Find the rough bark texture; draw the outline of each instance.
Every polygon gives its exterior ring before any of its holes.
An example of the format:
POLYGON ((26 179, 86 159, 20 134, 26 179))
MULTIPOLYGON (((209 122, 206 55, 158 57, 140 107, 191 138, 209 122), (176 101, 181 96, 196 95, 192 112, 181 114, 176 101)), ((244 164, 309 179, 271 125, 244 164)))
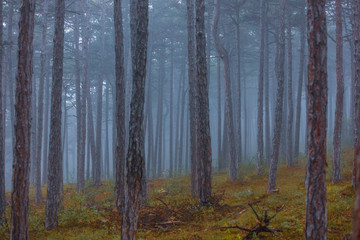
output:
POLYGON ((209 104, 208 87, 206 63, 206 45, 204 16, 205 10, 205 4, 204 0, 196 0, 195 4, 196 14, 196 22, 195 26, 196 32, 196 65, 197 97, 197 107, 198 111, 197 128, 197 157, 198 165, 197 163, 198 175, 198 196, 202 204, 208 204, 212 192, 211 173, 212 155, 210 131, 209 110, 209 104))
POLYGON ((263 129, 263 107, 264 103, 263 99, 264 85, 264 37, 265 5, 265 0, 260 0, 260 52, 259 56, 258 89, 257 112, 257 174, 262 174, 264 171, 264 150, 263 129))
POLYGON ((43 0, 42 18, 43 22, 42 23, 42 35, 40 68, 39 94, 38 101, 38 121, 37 128, 38 126, 37 135, 37 144, 35 170, 35 202, 38 203, 42 201, 41 184, 41 159, 42 147, 43 125, 43 120, 44 98, 44 83, 46 75, 46 42, 47 26, 47 22, 48 0, 43 0))
POLYGON ((196 98, 197 93, 195 61, 195 38, 194 15, 194 0, 187 0, 187 22, 188 44, 188 66, 189 88, 189 98, 190 120, 190 151, 191 173, 191 194, 194 198, 198 193, 197 178, 197 132, 197 128, 196 124, 197 120, 197 116, 196 109, 197 111, 196 103, 197 99, 196 98))
POLYGON ((355 240, 360 239, 360 183, 360 176, 359 172, 360 166, 360 143, 359 128, 360 130, 359 122, 360 108, 359 110, 360 88, 360 0, 353 0, 353 20, 354 24, 353 26, 354 50, 354 70, 355 75, 354 82, 355 80, 354 104, 356 108, 354 110, 354 118, 358 121, 354 121, 356 130, 355 132, 354 151, 354 171, 356 174, 354 182, 356 187, 356 197, 354 211, 353 231, 352 235, 352 239, 355 240))
POLYGON ((29 191, 30 154, 30 139, 31 117, 30 111, 31 107, 32 82, 33 64, 33 42, 34 26, 35 4, 35 0, 23 0, 20 10, 18 45, 18 69, 16 81, 16 86, 15 121, 14 129, 15 133, 14 155, 13 172, 13 189, 11 195, 11 234, 10 238, 13 240, 25 239, 29 239, 28 230, 29 191))
POLYGON ((327 40, 326 23, 325 0, 307 0, 308 36, 308 88, 307 86, 308 95, 307 99, 308 103, 308 112, 307 119, 308 127, 307 136, 308 140, 307 171, 305 183, 306 187, 306 208, 305 231, 305 239, 327 239, 327 219, 325 171, 326 163, 326 140, 327 118, 327 40))
POLYGON ((300 54, 299 71, 299 75, 297 91, 296 107, 295 126, 295 130, 294 151, 294 157, 298 157, 299 153, 300 141, 300 136, 301 114, 301 102, 304 77, 305 54, 305 30, 306 26, 305 11, 305 1, 303 1, 302 0, 303 4, 302 10, 303 8, 304 10, 300 12, 301 20, 300 29, 300 54))
POLYGON ((226 49, 222 46, 220 42, 218 30, 218 26, 220 15, 220 0, 215 0, 214 17, 212 26, 212 30, 214 42, 216 48, 220 58, 221 58, 223 64, 226 96, 225 99, 225 110, 227 122, 227 130, 226 128, 227 133, 230 153, 230 162, 229 173, 231 182, 237 180, 237 164, 235 144, 234 128, 232 106, 232 96, 231 92, 232 90, 231 86, 230 71, 229 55, 226 49))
POLYGON ((116 77, 115 81, 116 89, 116 107, 115 111, 116 121, 115 120, 116 127, 116 137, 115 160, 115 166, 116 170, 115 179, 115 200, 116 206, 118 210, 122 209, 123 200, 124 196, 125 166, 125 89, 124 66, 124 51, 123 34, 122 15, 121 0, 114 0, 114 13, 115 35, 115 52, 116 56, 115 67, 116 77))
POLYGON ((342 181, 341 172, 341 141, 342 129, 343 109, 344 89, 343 66, 343 55, 342 22, 342 11, 341 0, 336 0, 335 5, 336 3, 336 70, 337 86, 336 101, 335 120, 333 145, 333 159, 332 178, 332 182, 335 183, 342 181))
POLYGON ((288 69, 287 73, 288 75, 288 89, 287 93, 288 101, 288 108, 287 137, 287 155, 286 153, 287 158, 288 166, 293 166, 294 163, 293 158, 293 120, 294 116, 293 115, 294 111, 293 109, 294 105, 293 100, 293 78, 292 73, 293 75, 292 66, 292 33, 291 18, 290 13, 288 13, 287 28, 287 45, 288 69))
POLYGON ((145 163, 143 120, 144 116, 145 85, 147 52, 148 34, 148 0, 130 0, 130 7, 131 44, 132 68, 133 83, 129 127, 130 131, 129 136, 128 150, 126 160, 126 168, 127 172, 126 176, 125 195, 124 208, 123 212, 121 240, 135 240, 137 228, 139 211, 141 203, 142 181, 145 175, 143 167, 145 163))
MULTIPOLYGON (((6 203, 5 194, 5 128, 4 130, 5 122, 5 106, 6 106, 3 101, 4 97, 3 97, 5 93, 3 93, 3 79, 2 75, 3 69, 2 61, 3 57, 3 27, 1 24, 0 29, 0 44, 1 42, 0 49, 0 104, 0 226, 4 223, 5 217, 4 219, 6 203)), ((0 1, 0 22, 3 22, 3 1, 0 1)))
POLYGON ((269 174, 268 191, 270 193, 276 190, 277 165, 278 165, 280 143, 283 112, 284 85, 284 74, 285 52, 285 8, 286 0, 281 0, 280 13, 280 17, 279 36, 277 46, 276 61, 276 76, 278 81, 275 114, 274 132, 273 141, 273 149, 271 158, 269 174))
POLYGON ((49 153, 49 166, 48 177, 47 198, 46 205, 45 228, 49 230, 56 228, 58 225, 58 213, 57 213, 60 203, 60 191, 62 176, 62 153, 61 124, 62 94, 63 72, 64 42, 64 29, 65 7, 65 0, 56 0, 55 10, 55 26, 53 54, 53 64, 51 104, 50 132, 49 153))

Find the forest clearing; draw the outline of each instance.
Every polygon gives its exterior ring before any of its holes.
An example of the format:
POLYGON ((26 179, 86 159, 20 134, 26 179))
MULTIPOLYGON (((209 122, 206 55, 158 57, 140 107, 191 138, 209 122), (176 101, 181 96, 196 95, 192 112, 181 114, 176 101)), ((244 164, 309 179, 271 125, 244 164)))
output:
MULTIPOLYGON (((139 227, 136 239, 179 239, 201 239, 205 240, 218 239, 242 239, 247 233, 236 229, 222 231, 219 227, 234 226, 249 227, 256 224, 256 218, 248 204, 252 202, 259 215, 267 208, 271 216, 276 210, 282 207, 282 209, 270 223, 270 227, 283 230, 275 235, 268 233, 261 233, 258 239, 302 239, 303 235, 305 219, 305 194, 304 179, 305 175, 304 156, 296 160, 296 167, 289 168, 282 162, 279 172, 278 181, 279 193, 267 195, 265 183, 267 176, 257 176, 254 164, 243 165, 241 174, 243 178, 234 183, 230 182, 226 172, 215 173, 213 177, 213 188, 216 193, 223 193, 217 206, 201 207, 195 199, 190 197, 190 176, 167 179, 148 180, 149 201, 140 213, 139 227), (145 219, 141 216, 157 210, 158 218, 154 217, 145 219), (182 210, 184 214, 191 214, 191 217, 180 214, 173 213, 182 210)), ((86 187, 85 193, 81 195, 76 195, 76 184, 64 184, 64 204, 59 213, 59 226, 56 230, 46 231, 43 224, 43 220, 45 216, 44 205, 37 205, 31 200, 30 205, 30 239, 82 239, 86 240, 107 239, 119 239, 121 228, 121 219, 113 203, 113 182, 104 181, 102 186, 93 186, 90 182, 86 187)), ((333 185, 331 181, 331 166, 327 166, 328 226, 328 239, 341 239, 352 230, 352 214, 354 198, 354 190, 351 185, 352 157, 352 150, 348 149, 342 153, 343 165, 343 182, 333 185)), ((9 228, 5 227, 0 229, 0 239, 9 239, 9 228)), ((30 188, 30 198, 34 200, 34 188, 30 188)), ((6 196, 10 202, 10 192, 6 196)), ((9 220, 10 210, 7 214, 9 220)))

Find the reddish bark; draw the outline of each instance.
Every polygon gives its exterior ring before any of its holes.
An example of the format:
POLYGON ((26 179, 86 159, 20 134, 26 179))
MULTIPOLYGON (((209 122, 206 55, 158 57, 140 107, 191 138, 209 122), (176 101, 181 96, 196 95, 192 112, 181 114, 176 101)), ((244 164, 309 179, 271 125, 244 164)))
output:
POLYGON ((131 0, 130 5, 131 46, 132 66, 132 76, 133 80, 129 129, 129 136, 128 151, 126 159, 126 168, 127 172, 126 177, 125 193, 123 213, 121 239, 124 240, 135 240, 138 221, 138 216, 140 209, 142 198, 141 194, 143 191, 143 180, 145 175, 144 168, 145 161, 143 120, 144 120, 145 81, 146 75, 147 48, 148 36, 148 0, 131 0))
POLYGON ((307 0, 308 36, 308 88, 307 86, 308 95, 307 99, 308 105, 307 123, 308 125, 307 135, 308 141, 308 149, 305 186, 306 184, 306 206, 305 229, 305 239, 326 239, 327 235, 327 218, 325 170, 326 164, 326 145, 327 113, 327 40, 326 23, 325 0, 307 0))
POLYGON ((18 69, 16 81, 15 125, 14 126, 15 136, 14 153, 13 176, 12 180, 13 184, 13 189, 11 195, 11 240, 28 239, 28 230, 29 190, 30 152, 31 104, 32 84, 33 62, 33 42, 34 26, 35 4, 35 0, 23 0, 20 10, 18 45, 18 69))
POLYGON ((210 131, 209 110, 209 106, 208 83, 207 79, 206 56, 205 20, 204 16, 205 10, 205 0, 196 0, 195 4, 196 20, 195 28, 196 30, 196 66, 197 98, 197 110, 198 115, 197 122, 197 155, 198 183, 199 199, 202 204, 208 204, 212 189, 211 177, 212 163, 212 155, 210 131))

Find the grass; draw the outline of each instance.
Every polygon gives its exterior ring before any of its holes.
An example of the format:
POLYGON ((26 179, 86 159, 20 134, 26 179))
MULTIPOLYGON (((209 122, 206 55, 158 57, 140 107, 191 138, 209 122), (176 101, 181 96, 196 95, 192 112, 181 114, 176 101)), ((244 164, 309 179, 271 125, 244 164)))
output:
MULTIPOLYGON (((254 215, 247 204, 252 202, 260 214, 267 208, 272 215, 279 207, 284 206, 282 211, 272 220, 270 227, 284 230, 276 236, 269 234, 259 235, 260 239, 303 239, 305 216, 304 160, 297 158, 297 165, 291 168, 284 165, 279 166, 277 185, 279 193, 270 195, 266 194, 267 186, 267 176, 257 176, 254 166, 248 164, 243 166, 241 172, 242 178, 236 182, 229 182, 227 172, 214 173, 213 178, 213 192, 216 194, 224 192, 222 199, 219 206, 200 207, 195 200, 189 196, 190 188, 190 176, 168 179, 150 180, 148 184, 149 190, 149 198, 148 205, 152 207, 167 205, 171 209, 181 209, 185 206, 191 212, 192 217, 166 228, 149 229, 140 224, 137 239, 240 239, 247 234, 237 230, 219 231, 219 227, 236 225, 244 227, 250 227, 256 223, 254 215)), ((113 183, 105 181, 102 186, 98 187, 87 184, 86 192, 80 195, 76 193, 76 185, 67 183, 64 187, 63 206, 59 213, 59 227, 51 231, 46 231, 43 224, 45 213, 45 203, 36 206, 34 202, 34 188, 30 192, 30 239, 120 239, 121 220, 113 203, 113 183)), ((347 150, 342 153, 343 165, 343 182, 335 185, 331 184, 331 157, 328 158, 327 177, 328 236, 329 239, 341 239, 347 233, 351 232, 352 224, 352 210, 354 203, 354 191, 351 186, 352 150, 347 150)), ((9 226, 0 227, 0 239, 9 239, 9 226)), ((7 207, 7 219, 10 219, 10 207, 7 207)), ((10 193, 7 193, 7 200, 10 201, 10 193)), ((44 185, 43 194, 47 190, 44 185)), ((252 239, 259 239, 255 235, 252 239)))

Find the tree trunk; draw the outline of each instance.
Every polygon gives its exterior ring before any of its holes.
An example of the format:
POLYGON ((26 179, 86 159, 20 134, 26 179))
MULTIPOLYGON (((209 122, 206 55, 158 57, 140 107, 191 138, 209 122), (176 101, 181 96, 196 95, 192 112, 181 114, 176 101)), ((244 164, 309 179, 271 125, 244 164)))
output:
POLYGON ((264 88, 265 95, 264 99, 265 107, 265 153, 266 163, 268 167, 270 165, 271 151, 271 145, 270 124, 270 101, 269 97, 270 91, 269 87, 270 83, 269 72, 269 60, 270 62, 269 55, 269 27, 267 13, 268 15, 268 5, 266 2, 265 23, 265 27, 264 25, 265 30, 264 35, 264 48, 265 46, 264 58, 265 62, 264 63, 264 74, 265 90, 264 88))
POLYGON ((230 69, 229 56, 227 50, 221 45, 218 32, 218 24, 220 16, 220 1, 216 0, 215 3, 213 24, 212 29, 214 41, 217 51, 223 63, 226 95, 225 101, 226 101, 225 107, 225 111, 227 116, 227 130, 228 140, 230 151, 230 162, 229 173, 231 181, 235 181, 237 177, 237 167, 234 130, 233 116, 232 109, 233 109, 232 105, 231 86, 230 73, 230 69))
MULTIPOLYGON (((180 132, 180 139, 179 150, 180 148, 179 155, 179 173, 181 176, 183 169, 183 154, 184 148, 183 150, 184 136, 184 122, 185 104, 185 100, 186 92, 187 91, 183 90, 182 95, 181 109, 180 132)), ((184 84, 185 86, 185 82, 184 80, 184 84)))
POLYGON ((29 194, 30 151, 31 105, 32 80, 33 64, 33 42, 34 26, 35 4, 35 0, 23 0, 20 10, 18 45, 18 69, 16 81, 15 123, 14 127, 15 135, 14 153, 13 176, 13 189, 11 195, 11 240, 25 239, 29 238, 28 230, 29 194))
POLYGON ((129 128, 130 129, 129 136, 128 151, 126 159, 126 167, 127 173, 126 177, 124 209, 123 213, 121 239, 124 240, 135 240, 137 228, 139 210, 140 210, 142 186, 144 159, 144 133, 143 129, 145 88, 147 51, 148 30, 148 0, 131 0, 130 10, 131 42, 132 70, 133 82, 130 117, 129 128))
POLYGON ((265 5, 265 0, 260 0, 260 51, 258 81, 258 96, 257 107, 258 105, 257 112, 257 175, 263 174, 264 170, 264 154, 263 125, 263 111, 264 99, 263 95, 264 89, 264 39, 265 5))
POLYGON ((211 196, 212 186, 211 181, 212 159, 209 112, 209 104, 208 87, 206 63, 206 45, 204 16, 205 10, 205 4, 204 0, 196 0, 195 4, 196 20, 195 29, 196 27, 196 71, 197 93, 197 100, 196 104, 198 116, 197 121, 197 156, 198 182, 199 198, 202 205, 209 204, 209 199, 211 196))
POLYGON ((170 131, 170 144, 169 149, 170 147, 169 154, 170 167, 169 172, 169 177, 173 177, 173 162, 174 164, 173 157, 174 157, 173 152, 173 116, 174 108, 173 104, 174 76, 174 56, 173 58, 174 52, 174 48, 172 45, 171 52, 171 67, 170 86, 170 125, 169 123, 170 131))
POLYGON ((356 193, 356 197, 354 210, 353 217, 354 215, 353 228, 352 239, 355 240, 360 239, 360 183, 360 176, 359 172, 360 166, 360 138, 359 133, 360 125, 359 121, 360 117, 360 106, 359 102, 360 96, 360 0, 353 0, 353 7, 352 5, 353 13, 353 23, 354 51, 354 62, 355 78, 354 103, 355 107, 354 112, 354 120, 356 132, 355 131, 354 158, 354 172, 356 173, 355 178, 356 193))
POLYGON ((116 102, 115 117, 116 135, 115 158, 115 166, 116 170, 115 179, 115 200, 116 206, 119 211, 122 210, 124 196, 125 176, 125 108, 125 88, 124 65, 124 49, 123 34, 122 11, 121 0, 114 0, 114 15, 115 37, 115 48, 116 60, 115 64, 116 78, 115 84, 116 86, 116 102))
POLYGON ((191 173, 191 196, 194 197, 198 195, 197 172, 197 126, 196 118, 197 120, 197 92, 196 75, 195 62, 196 64, 195 55, 195 42, 194 9, 194 0, 187 0, 187 18, 188 50, 188 67, 189 89, 189 103, 190 115, 189 113, 190 121, 190 151, 191 173))
POLYGON ((297 98, 296 115, 295 132, 294 153, 294 157, 298 157, 299 155, 300 141, 300 137, 301 115, 301 106, 302 92, 304 77, 305 52, 305 31, 306 25, 305 27, 306 22, 305 15, 305 1, 301 1, 303 2, 301 10, 302 9, 303 9, 300 14, 301 18, 300 31, 300 55, 299 72, 299 76, 297 92, 297 98))
MULTIPOLYGON (((153 135, 153 127, 152 98, 152 75, 151 77, 152 69, 152 63, 151 59, 152 59, 151 53, 150 52, 150 57, 148 63, 149 63, 149 67, 147 83, 148 84, 147 91, 147 103, 146 101, 148 128, 147 126, 148 132, 148 147, 147 168, 147 176, 150 177, 151 164, 153 163, 154 150, 153 135)), ((172 161, 174 160, 169 160, 172 161)))
POLYGON ((217 120, 218 124, 217 128, 218 127, 218 149, 217 148, 218 154, 218 167, 219 171, 223 169, 223 157, 221 151, 222 151, 221 136, 222 138, 221 124, 222 126, 221 115, 221 83, 220 62, 220 58, 218 58, 217 61, 217 69, 218 87, 218 110, 218 118, 217 120))
POLYGON ((275 70, 278 82, 275 115, 274 133, 273 140, 273 149, 271 158, 269 174, 268 191, 270 193, 276 190, 276 186, 277 168, 279 156, 279 151, 281 135, 281 129, 283 114, 283 108, 284 86, 284 75, 285 53, 285 6, 286 2, 285 0, 281 0, 280 12, 280 16, 279 37, 277 45, 276 64, 276 70, 275 70))
POLYGON ((289 13, 288 12, 287 34, 287 44, 288 50, 287 48, 288 58, 288 89, 287 93, 288 99, 288 114, 287 135, 287 158, 288 166, 293 166, 294 162, 293 161, 293 112, 293 96, 292 71, 292 37, 291 28, 292 30, 291 22, 291 18, 289 13))
POLYGON ((159 74, 159 84, 158 88, 159 92, 158 105, 158 112, 157 121, 159 121, 158 136, 158 140, 157 169, 157 173, 156 175, 158 178, 161 177, 162 171, 162 151, 163 143, 162 145, 163 137, 162 138, 163 134, 162 135, 163 129, 163 88, 165 77, 165 57, 164 52, 162 52, 159 61, 159 67, 160 65, 159 74))
POLYGON ((110 99, 109 92, 110 89, 109 82, 107 82, 106 85, 105 95, 106 99, 105 98, 106 103, 105 114, 105 145, 104 160, 105 166, 104 170, 106 178, 107 179, 109 179, 110 175, 110 165, 109 146, 109 104, 110 99))
MULTIPOLYGON (((237 91, 238 99, 238 109, 237 107, 238 115, 238 121, 237 119, 238 125, 237 133, 238 143, 238 153, 237 158, 238 156, 237 164, 239 168, 242 161, 242 116, 241 112, 242 110, 241 103, 242 105, 241 96, 241 67, 240 46, 240 21, 239 10, 237 13, 236 36, 236 37, 237 67, 237 77, 238 87, 237 91)), ((218 98, 219 96, 220 98, 220 92, 219 94, 218 98)), ((221 130, 220 128, 220 132, 221 134, 221 130)))
POLYGON ((38 121, 37 128, 38 126, 37 135, 37 148, 36 152, 35 177, 35 202, 39 204, 42 200, 41 185, 41 162, 43 125, 43 119, 44 97, 44 83, 46 75, 46 45, 47 23, 47 18, 48 4, 47 0, 44 0, 43 3, 42 16, 43 20, 42 25, 42 43, 41 48, 40 79, 39 86, 38 109, 38 121))
POLYGON ((325 0, 307 0, 308 36, 308 49, 309 56, 308 61, 308 96, 307 100, 309 105, 309 111, 307 117, 308 128, 307 135, 308 140, 307 171, 305 183, 306 187, 306 206, 305 229, 305 239, 327 239, 326 186, 325 177, 326 157, 327 101, 327 44, 326 21, 325 0))
POLYGON ((336 0, 335 5, 336 3, 336 65, 337 87, 336 102, 335 121, 334 134, 333 145, 334 143, 333 152, 333 158, 332 181, 333 183, 337 183, 342 180, 341 173, 341 143, 343 111, 344 86, 343 69, 343 51, 342 28, 342 8, 340 0, 336 0))
POLYGON ((100 44, 100 58, 98 82, 97 91, 97 103, 96 126, 96 159, 94 167, 95 167, 95 173, 94 182, 96 186, 101 185, 101 181, 102 165, 102 112, 102 97, 103 87, 104 65, 104 54, 105 50, 104 49, 105 21, 105 5, 102 5, 101 13, 101 21, 100 44))
MULTIPOLYGON (((5 113, 6 105, 4 104, 4 100, 3 95, 6 93, 3 93, 3 86, 4 88, 3 81, 2 73, 3 71, 3 66, 2 62, 3 58, 3 27, 1 24, 0 29, 0 44, 1 42, 0 51, 0 106, 0 226, 2 226, 5 221, 5 209, 6 205, 5 192, 5 127, 5 113)), ((3 22, 3 1, 0 1, 0 21, 3 22)))
POLYGON ((51 104, 50 138, 49 147, 49 163, 48 182, 46 208, 45 227, 48 230, 55 229, 58 225, 58 213, 57 213, 60 202, 60 191, 62 176, 62 161, 61 116, 62 87, 63 81, 63 68, 64 46, 64 29, 65 7, 65 0, 56 0, 55 10, 55 27, 53 55, 53 73, 52 77, 53 81, 52 85, 51 104))

